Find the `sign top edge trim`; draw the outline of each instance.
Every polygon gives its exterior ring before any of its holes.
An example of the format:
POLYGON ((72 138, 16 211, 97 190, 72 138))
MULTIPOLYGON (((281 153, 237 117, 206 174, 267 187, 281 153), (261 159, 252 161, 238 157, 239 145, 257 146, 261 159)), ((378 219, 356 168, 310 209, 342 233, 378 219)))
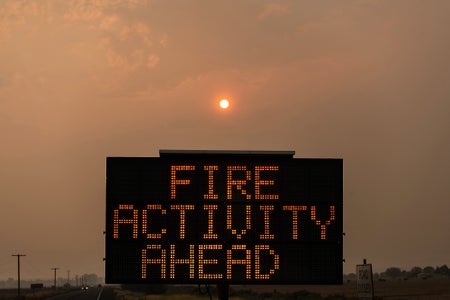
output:
POLYGON ((264 151, 258 150, 178 150, 163 149, 159 150, 160 156, 173 155, 181 155, 179 154, 188 155, 200 155, 198 154, 207 155, 229 154, 232 155, 249 155, 247 154, 256 155, 274 155, 289 156, 293 157, 295 155, 295 151, 278 151, 262 150, 264 151))

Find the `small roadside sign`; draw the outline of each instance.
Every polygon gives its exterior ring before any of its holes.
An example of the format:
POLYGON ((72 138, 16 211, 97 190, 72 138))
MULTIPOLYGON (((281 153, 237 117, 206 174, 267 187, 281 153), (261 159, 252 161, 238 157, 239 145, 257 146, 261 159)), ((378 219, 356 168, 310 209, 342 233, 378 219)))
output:
POLYGON ((356 265, 357 286, 357 295, 359 299, 373 299, 374 297, 373 282, 372 269, 372 265, 370 264, 364 264, 360 265, 356 265))

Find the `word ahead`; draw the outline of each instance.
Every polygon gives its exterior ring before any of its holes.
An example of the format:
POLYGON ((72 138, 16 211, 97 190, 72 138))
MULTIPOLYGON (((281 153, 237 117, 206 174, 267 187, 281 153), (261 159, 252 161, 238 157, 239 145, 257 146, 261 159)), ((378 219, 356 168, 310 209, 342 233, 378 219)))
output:
POLYGON ((226 282, 234 284, 262 283, 273 284, 334 284, 342 282, 342 159, 293 159, 293 152, 275 152, 161 151, 161 158, 107 158, 106 229, 106 283, 185 283, 226 282))

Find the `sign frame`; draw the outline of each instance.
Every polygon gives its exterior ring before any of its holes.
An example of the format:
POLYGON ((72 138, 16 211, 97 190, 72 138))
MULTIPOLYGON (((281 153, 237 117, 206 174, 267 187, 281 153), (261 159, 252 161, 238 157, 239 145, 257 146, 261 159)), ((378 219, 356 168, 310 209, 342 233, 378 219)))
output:
POLYGON ((160 157, 108 157, 106 161, 106 196, 105 283, 163 283, 186 284, 214 283, 239 284, 342 284, 343 240, 343 159, 294 158, 295 151, 230 151, 160 150, 160 157), (215 267, 213 261, 221 258, 211 256, 215 250, 199 242, 199 235, 191 233, 196 230, 187 218, 191 208, 196 212, 197 227, 207 224, 217 226, 207 232, 218 235, 212 244, 219 245, 221 256, 232 255, 227 258, 226 265, 231 271, 224 271, 223 276, 201 277, 201 268, 215 267), (163 253, 166 260, 164 278, 156 278, 154 274, 149 276, 144 265, 144 251, 149 263, 154 264, 163 253), (171 276, 170 271, 188 266, 187 261, 180 261, 191 252, 194 258, 190 273, 194 272, 194 279, 186 272, 171 276), (252 223, 232 223, 218 216, 220 212, 233 220, 239 219, 239 214, 248 211, 248 206, 252 212, 246 218, 252 223), (216 182, 228 182, 224 187, 205 185, 206 179, 211 184, 212 176, 223 179, 216 182), (293 229, 285 230, 285 223, 294 222, 295 217, 299 228, 298 232, 293 229), (185 237, 181 238, 181 214, 185 217, 185 237), (136 253, 138 248, 142 253, 141 258, 130 258, 130 249, 136 253), (172 254, 180 265, 169 266, 171 262, 167 257, 172 254), (163 220, 166 216, 179 223, 174 227, 163 220), (245 277, 234 269, 241 270, 245 269, 251 278, 245 277), (139 268, 141 264, 141 279, 132 271, 139 268), (213 164, 220 169, 200 169, 213 164), (183 167, 176 169, 172 166, 191 166, 191 171, 183 167), (148 205, 149 192, 155 201, 148 205), (217 207, 208 206, 204 203, 219 203, 217 207), (262 240, 263 233, 270 234, 264 238, 273 240, 262 240), (306 199, 308 195, 321 199, 306 199), (304 198, 291 200, 295 195, 304 198), (302 217, 308 224, 300 224, 302 217), (162 218, 155 215, 149 216, 156 211, 162 218), (157 231, 147 229, 159 226, 157 231), (242 262, 245 258, 251 267, 242 262), (193 245, 195 250, 185 250, 193 245), (144 230, 148 238, 142 238, 144 230), (333 199, 328 199, 326 195, 332 195, 333 199), (199 217, 202 209, 204 218, 199 217), (130 217, 137 212, 137 218, 130 217), (142 246, 146 243, 155 246, 142 246), (176 253, 181 248, 182 254, 176 253), (277 259, 282 259, 278 266, 277 259), (168 212, 171 207, 174 211, 168 212))

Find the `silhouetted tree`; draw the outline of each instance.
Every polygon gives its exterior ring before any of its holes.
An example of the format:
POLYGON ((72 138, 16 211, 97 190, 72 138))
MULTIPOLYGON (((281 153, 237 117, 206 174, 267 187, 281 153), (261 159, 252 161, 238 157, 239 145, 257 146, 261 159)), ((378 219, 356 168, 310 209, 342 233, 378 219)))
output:
POLYGON ((443 265, 440 267, 436 267, 435 272, 437 274, 446 276, 450 276, 450 270, 447 265, 443 265))
POLYGON ((410 278, 414 278, 418 276, 418 274, 422 273, 422 271, 423 271, 421 267, 416 266, 412 268, 409 272, 409 276, 410 278))
POLYGON ((389 267, 391 268, 387 268, 385 272, 384 272, 387 277, 392 278, 399 278, 401 276, 402 272, 402 270, 400 268, 396 267, 389 267))
POLYGON ((374 273, 373 274, 373 280, 379 280, 381 276, 380 273, 376 272, 374 273))

